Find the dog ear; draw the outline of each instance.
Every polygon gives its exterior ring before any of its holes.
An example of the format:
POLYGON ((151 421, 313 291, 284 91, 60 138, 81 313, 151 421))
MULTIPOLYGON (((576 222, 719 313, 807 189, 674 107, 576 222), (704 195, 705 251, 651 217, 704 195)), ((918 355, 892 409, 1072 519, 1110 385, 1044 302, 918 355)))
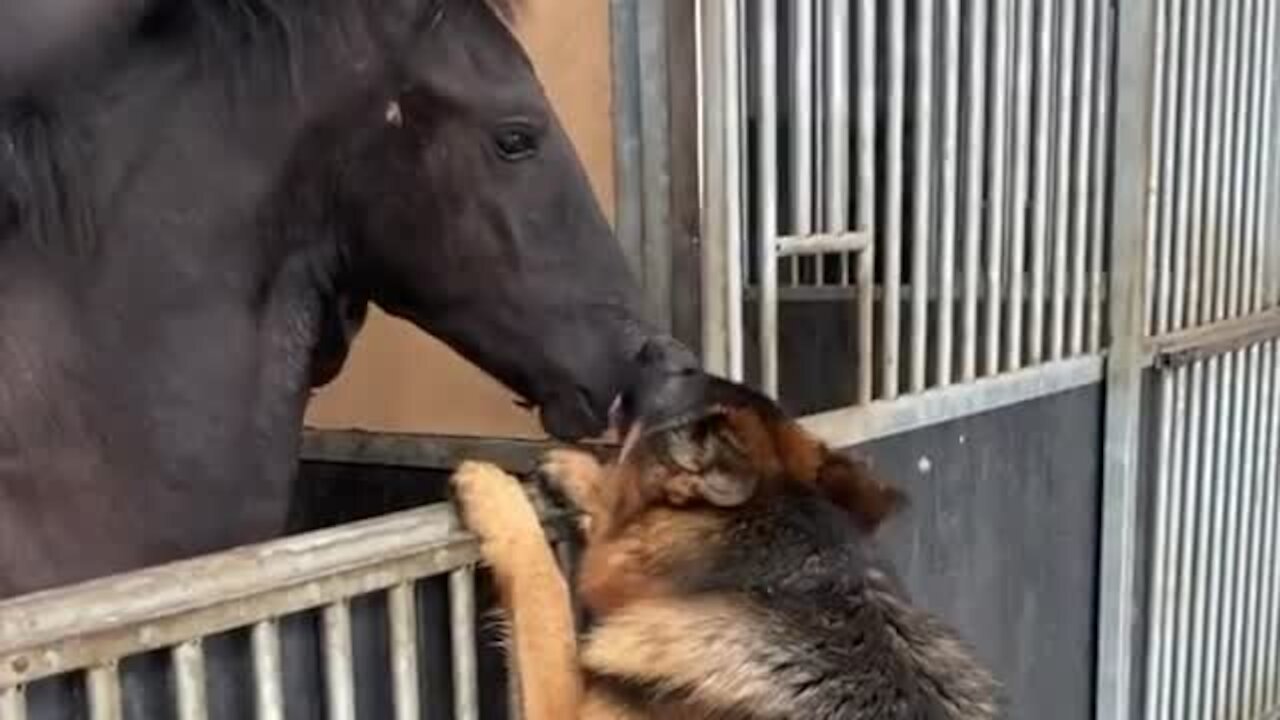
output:
POLYGON ((713 470, 694 477, 694 492, 704 500, 717 507, 728 508, 738 507, 746 503, 755 495, 759 480, 754 475, 734 473, 718 469, 713 470))
POLYGON ((825 497, 851 514, 867 532, 873 532, 890 516, 907 505, 907 496, 900 490, 876 477, 865 462, 825 449, 815 480, 817 488, 825 497))

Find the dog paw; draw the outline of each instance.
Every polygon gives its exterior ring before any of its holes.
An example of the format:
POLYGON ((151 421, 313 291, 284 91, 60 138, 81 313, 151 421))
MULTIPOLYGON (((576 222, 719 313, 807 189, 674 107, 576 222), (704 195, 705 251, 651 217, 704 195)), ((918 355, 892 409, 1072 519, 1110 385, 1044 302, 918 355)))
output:
POLYGON ((588 510, 591 505, 602 468, 598 460, 591 454, 580 450, 564 449, 553 449, 544 454, 540 462, 538 471, 551 488, 579 509, 588 510))
POLYGON ((542 540, 543 534, 536 512, 517 479, 500 468, 489 463, 466 461, 458 467, 451 478, 451 482, 460 517, 465 526, 481 539, 482 552, 491 563, 499 558, 492 557, 521 542, 542 540))

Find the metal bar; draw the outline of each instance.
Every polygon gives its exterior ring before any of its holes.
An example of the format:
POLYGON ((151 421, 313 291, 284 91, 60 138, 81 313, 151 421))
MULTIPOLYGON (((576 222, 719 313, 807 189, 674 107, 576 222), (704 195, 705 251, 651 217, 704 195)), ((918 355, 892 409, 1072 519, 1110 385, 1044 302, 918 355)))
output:
POLYGON ((1178 571, 1180 582, 1175 606, 1177 610, 1176 629, 1172 636, 1178 640, 1176 664, 1172 673, 1172 710, 1166 717, 1172 720, 1193 717, 1192 710, 1188 707, 1191 663, 1195 649, 1191 643, 1194 591, 1194 573, 1203 547, 1192 540, 1205 520, 1204 508, 1198 493, 1205 485, 1200 462, 1204 421, 1202 410, 1204 379, 1204 362, 1190 365, 1190 399, 1187 417, 1186 460, 1184 472, 1188 482, 1184 490, 1187 500, 1184 506, 1191 511, 1184 515, 1188 525, 1178 571))
POLYGON ((475 643, 476 633, 475 626, 474 567, 468 566, 452 571, 449 576, 449 584, 454 695, 454 716, 456 720, 478 720, 479 714, 477 660, 475 643))
POLYGON ((178 710, 178 717, 182 720, 205 720, 208 715, 208 703, 203 649, 200 640, 196 639, 179 644, 173 650, 171 655, 175 681, 178 710))
POLYGON ((89 669, 86 676, 89 704, 89 720, 124 720, 117 663, 113 661, 89 669))
POLYGON ((1280 336, 1280 307, 1240 318, 1221 321, 1204 326, 1193 327, 1151 339, 1147 347, 1153 356, 1153 364, 1157 367, 1166 368, 1229 352, 1280 336))
POLYGON ((1216 525, 1217 483, 1209 482, 1209 478, 1218 478, 1217 472, 1218 435, 1215 431, 1221 410, 1218 401, 1218 392, 1221 387, 1220 357, 1212 357, 1205 361, 1205 410, 1202 440, 1201 465, 1198 469, 1199 493, 1198 509, 1201 515, 1195 540, 1197 559, 1193 580, 1193 604, 1192 633, 1189 640, 1191 660, 1187 681, 1189 686, 1189 717, 1213 716, 1206 697, 1206 686, 1209 680, 1206 667, 1209 660, 1209 625, 1214 619, 1209 611, 1214 547, 1213 543, 1216 525))
POLYGON ((903 236, 903 178, 905 174, 902 164, 905 128, 906 28, 906 4, 900 3, 889 3, 888 71, 888 139, 885 151, 888 159, 886 171, 886 214, 883 236, 885 249, 883 327, 881 371, 885 398, 892 399, 898 397, 900 381, 901 326, 900 321, 902 272, 901 263, 903 236))
POLYGON ((1192 66, 1195 70, 1195 99, 1191 104, 1192 111, 1193 151, 1189 180, 1192 185, 1190 208, 1191 248, 1187 302, 1189 306, 1189 324, 1195 325, 1208 320, 1202 299, 1210 296, 1202 292, 1205 246, 1203 229, 1204 217, 1204 196, 1207 191, 1205 165, 1207 138, 1209 94, 1208 83, 1210 23, 1209 16, 1213 4, 1211 0, 1196 0, 1188 12, 1191 36, 1197 39, 1197 62, 1192 66))
POLYGON ((1047 255, 1049 242, 1049 214, 1053 199, 1050 182, 1050 169, 1055 157, 1050 153, 1052 135, 1055 129, 1051 110, 1054 99, 1052 88, 1055 7, 1055 0, 1045 0, 1040 6, 1037 32, 1036 105, 1038 109, 1035 119, 1034 142, 1035 169, 1032 193, 1033 200, 1031 234, 1031 297, 1028 357, 1031 365, 1039 364, 1043 358, 1045 342, 1046 278, 1047 255))
POLYGON ((843 448, 1016 404, 1097 383, 1101 380, 1103 363, 1100 356, 1084 356, 941 388, 932 388, 920 394, 894 402, 880 401, 869 405, 843 408, 800 418, 801 424, 832 447, 843 448))
POLYGON ((1156 98, 1156 122, 1153 126, 1153 146, 1159 148, 1160 174, 1152 173, 1151 202, 1159 207, 1159 220, 1149 220, 1149 263, 1158 253, 1158 265, 1149 294, 1152 303, 1149 315, 1153 335, 1159 335, 1172 330, 1172 308, 1175 298, 1181 298, 1173 288, 1175 255, 1179 253, 1174 244, 1178 231, 1173 221, 1175 189, 1177 178, 1177 125, 1179 116, 1176 89, 1185 69, 1180 62, 1180 27, 1181 23, 1180 0, 1169 0, 1158 4, 1158 11, 1163 17, 1158 23, 1157 46, 1168 49, 1157 51, 1157 67, 1163 66, 1164 73, 1157 69, 1156 98))
POLYGON ((0 689, 0 720, 27 720, 27 708, 25 694, 25 688, 21 686, 17 686, 0 689))
POLYGON ((960 220, 957 210, 958 196, 957 176, 960 135, 961 31, 962 14, 959 0, 944 0, 944 101, 942 127, 941 160, 940 220, 938 231, 939 257, 939 292, 936 323, 937 351, 935 385, 942 387, 952 384, 953 376, 955 293, 956 227, 960 220))
POLYGON ((777 146, 778 124, 777 93, 777 4, 771 0, 764 0, 757 4, 757 50, 754 55, 760 102, 756 148, 758 166, 756 172, 757 246, 758 250, 761 294, 758 306, 761 386, 768 395, 776 396, 778 392, 778 248, 785 243, 775 239, 778 233, 777 209, 778 195, 778 157, 777 146))
POLYGON ((1264 57, 1258 66, 1262 74, 1261 124, 1258 130, 1260 149, 1256 174, 1259 178, 1257 195, 1260 201, 1255 204, 1257 217, 1255 234, 1259 236, 1270 252, 1269 273, 1269 305, 1280 304, 1280 243, 1276 242, 1277 231, 1274 206, 1279 199, 1273 196, 1271 188, 1276 175, 1280 172, 1280 153, 1276 153, 1276 88, 1277 82, 1276 67, 1280 60, 1276 52, 1276 35, 1280 33, 1278 3, 1273 0, 1266 5, 1266 18, 1263 24, 1262 36, 1265 40, 1264 57))
POLYGON ((1005 365, 1008 370, 1021 369, 1024 349, 1023 322, 1025 300, 1024 287, 1030 181, 1031 122, 1033 97, 1033 37, 1035 14, 1035 2, 1023 0, 1017 4, 1015 75, 1014 169, 1012 181, 1010 243, 1010 280, 1005 365))
POLYGON ((639 106, 629 110, 638 115, 641 149, 638 166, 640 181, 639 210, 643 220, 642 249, 642 285, 647 313, 665 333, 674 330, 673 264, 675 252, 676 217, 672 199, 671 124, 671 95, 667 2, 637 2, 632 3, 632 14, 635 19, 634 63, 634 84, 638 86, 633 96, 639 106))
POLYGON ((1244 126, 1248 118, 1248 67, 1241 57, 1248 43, 1248 34, 1241 25, 1245 14, 1243 7, 1249 0, 1239 0, 1235 3, 1228 3, 1229 22, 1227 75, 1229 79, 1227 113, 1227 135, 1224 141, 1224 209, 1223 234, 1229 244, 1228 250, 1227 293, 1224 311, 1225 317, 1238 317, 1247 312, 1245 295, 1252 282, 1252 268, 1246 261, 1247 251, 1242 212, 1244 195, 1247 191, 1243 184, 1246 159, 1243 154, 1244 126))
POLYGON ((966 91, 969 107, 966 128, 965 174, 964 289, 962 312, 961 380, 967 383, 977 378, 977 350, 980 343, 978 325, 978 281, 980 250, 982 241, 982 217, 986 118, 987 2, 979 2, 971 5, 970 22, 970 42, 967 60, 968 79, 966 91))
POLYGON ((987 252, 986 272, 985 373, 993 375, 1000 372, 1002 329, 1004 254, 1008 208, 1006 197, 1009 111, 1009 72, 1010 0, 995 0, 991 3, 993 16, 994 60, 992 87, 990 166, 991 180, 990 196, 987 208, 987 252))
POLYGON ((1195 476, 1187 471, 1186 458, 1187 437, 1196 430, 1188 424, 1188 387, 1191 377, 1186 367, 1170 372, 1175 386, 1172 407, 1165 408, 1172 416, 1170 421, 1173 425, 1171 464, 1168 484, 1163 487, 1170 496, 1167 538, 1172 542, 1167 549, 1168 586, 1164 598, 1166 613, 1162 629, 1165 645, 1160 655, 1161 671, 1158 677, 1159 704, 1155 706, 1157 718, 1172 718, 1170 711, 1173 693, 1180 688, 1180 679, 1174 675, 1174 660, 1179 647, 1184 644, 1185 636, 1178 634, 1176 612, 1180 606, 1182 588, 1187 585, 1187 575, 1180 571, 1184 558, 1189 558, 1191 550, 1184 541, 1184 525, 1191 525, 1184 521, 1193 507, 1193 486, 1190 479, 1195 476))
POLYGON ((1195 0, 1178 0, 1171 14, 1175 29, 1171 31, 1174 37, 1181 39, 1181 71, 1179 78, 1178 108, 1173 114, 1178 120, 1177 140, 1175 218, 1172 228, 1174 246, 1171 294, 1177 301, 1172 304, 1168 330, 1180 330, 1194 324, 1192 320, 1194 304, 1191 300, 1191 286, 1194 282, 1194 267, 1190 264, 1192 249, 1191 235, 1192 221, 1191 212, 1193 141, 1196 94, 1195 71, 1198 61, 1194 19, 1195 0))
POLYGON ((1170 603, 1176 578, 1173 567, 1178 545, 1172 532, 1174 496, 1178 489, 1172 456, 1178 449, 1173 440, 1180 416, 1174 412, 1174 400, 1177 377, 1174 373, 1162 373, 1159 377, 1158 432, 1155 495, 1154 538, 1152 546, 1153 568, 1149 617, 1151 630, 1146 660, 1147 698, 1145 709, 1147 720, 1155 720, 1164 717, 1158 710, 1165 686, 1165 661, 1169 654, 1169 645, 1176 641, 1169 632, 1170 603))
POLYGON ((416 611, 414 585, 408 582, 394 586, 388 593, 388 610, 390 645, 390 659, 395 720, 418 720, 421 716, 420 701, 416 611))
POLYGON ((1089 221, 1090 150, 1092 146, 1091 128, 1093 116, 1093 46, 1095 42, 1095 11, 1097 3, 1092 0, 1081 2, 1080 53, 1080 84, 1076 123, 1076 151, 1072 207, 1074 214, 1073 227, 1072 282, 1069 353, 1078 355, 1085 352, 1087 301, 1087 286, 1086 281, 1089 221))
POLYGON ((1149 281, 1146 296, 1145 317, 1148 336, 1163 331, 1156 328, 1161 324, 1156 317, 1156 295, 1167 290, 1165 286, 1166 278, 1163 265, 1170 259, 1163 246, 1163 211, 1167 209, 1169 203, 1164 202, 1164 176, 1163 169, 1167 168, 1168 160, 1164 145, 1164 129, 1169 114, 1166 109, 1166 89, 1173 75, 1168 69, 1170 63, 1166 28, 1168 20, 1166 10, 1169 0, 1157 2, 1156 10, 1155 63, 1154 80, 1152 142, 1155 154, 1148 183, 1148 231, 1145 240, 1145 255, 1149 281))
POLYGON ((1238 416, 1234 448, 1239 495, 1236 516, 1239 520, 1239 528, 1234 540, 1232 552, 1235 562, 1231 576, 1234 580, 1231 634, 1231 663, 1228 676, 1228 707, 1237 713, 1242 713, 1249 700, 1247 675, 1251 662, 1251 639, 1248 634, 1248 627, 1251 623, 1249 598, 1256 578, 1253 573, 1257 539, 1255 523, 1257 498, 1254 477, 1256 448, 1253 441, 1257 431, 1257 399, 1259 387, 1258 347, 1254 346, 1242 351, 1243 375, 1240 382, 1242 397, 1237 404, 1238 416))
MULTIPOLYGON (((830 232, 841 232, 848 229, 849 186, 850 182, 849 115, 849 47, 850 15, 849 0, 825 0, 826 13, 824 19, 825 40, 823 46, 826 113, 825 118, 826 153, 823 164, 825 171, 824 191, 826 196, 826 229, 830 232)), ((772 0, 762 0, 760 8, 770 7, 770 15, 775 12, 772 0)), ((841 263, 847 274, 847 263, 841 263)))
POLYGON ((866 231, 812 234, 807 236, 786 236, 778 238, 772 243, 776 255, 781 257, 839 252, 861 252, 871 245, 871 234, 866 231))
POLYGON ((1234 479, 1231 472, 1232 424, 1235 415, 1237 355, 1227 354, 1218 359, 1219 369, 1211 394, 1216 390, 1219 395, 1219 405, 1213 442, 1216 464, 1213 472, 1204 476, 1215 480, 1208 485, 1214 486, 1213 499, 1213 524, 1210 543, 1210 564, 1206 574, 1207 611, 1206 620, 1206 640, 1203 648, 1206 661, 1204 678, 1205 716, 1216 717, 1224 712, 1223 681, 1228 668, 1223 666, 1226 656, 1222 643, 1229 608, 1228 587, 1228 549, 1231 520, 1230 510, 1233 492, 1230 486, 1234 479))
POLYGON ((857 7, 858 62, 857 154, 858 158, 857 218, 859 230, 872 234, 871 241, 858 256, 857 271, 859 314, 859 366, 858 401, 863 404, 871 402, 874 395, 874 369, 875 259, 877 239, 885 236, 876 234, 876 167, 878 147, 876 132, 877 113, 876 16, 876 2, 864 0, 857 7))
POLYGON ((1142 252, 1147 220, 1145 183, 1153 157, 1151 145, 1154 14, 1153 0, 1130 0, 1119 17, 1115 122, 1114 190, 1111 197, 1110 324, 1112 339, 1106 370, 1099 600, 1098 647, 1095 717, 1107 720, 1129 719, 1135 697, 1132 676, 1135 657, 1132 619, 1135 615, 1140 462, 1138 452, 1141 427, 1143 310, 1146 289, 1145 264, 1142 252))
MULTIPOLYGON (((1280 449, 1280 343, 1273 341, 1269 344, 1268 390, 1270 395, 1269 432, 1266 438, 1269 488, 1269 499, 1264 515, 1267 524, 1263 546, 1267 554, 1263 567, 1267 568, 1266 590, 1263 603, 1265 622, 1262 637, 1267 641, 1267 646, 1262 676, 1266 689, 1266 707, 1270 709, 1280 702, 1280 683, 1276 680, 1280 672, 1280 647, 1275 640, 1280 630, 1280 547, 1280 449)), ((1273 6, 1269 13, 1275 14, 1273 6)))
POLYGON ((1245 461, 1244 481, 1249 489, 1250 495, 1244 502, 1246 513, 1246 532, 1241 544, 1248 556, 1243 580, 1242 619, 1241 633, 1243 646, 1241 650, 1243 661, 1238 680, 1240 711, 1246 717, 1254 717, 1260 712, 1255 691, 1261 648, 1257 634, 1261 627, 1258 620, 1261 574, 1263 512, 1265 500, 1265 464, 1260 455, 1262 451, 1261 433, 1268 410, 1263 390, 1265 367, 1265 347, 1260 345, 1249 349, 1250 359, 1250 371, 1248 380, 1249 404, 1243 454, 1245 461))
MULTIPOLYGON (((791 141, 792 216, 793 231, 796 236, 804 236, 813 232, 813 110, 814 102, 813 59, 815 55, 813 25, 813 0, 795 0, 787 6, 791 9, 792 51, 791 67, 793 72, 792 80, 791 111, 792 126, 791 141)), ((793 283, 799 280, 800 259, 794 259, 792 263, 793 283)))
POLYGON ((1069 253, 1071 208, 1072 150, 1075 97, 1074 79, 1075 75, 1075 31, 1076 3, 1066 2, 1062 6, 1059 73, 1058 82, 1059 98, 1056 197, 1053 234, 1052 299, 1050 321, 1049 358, 1055 360, 1063 357, 1066 346, 1066 332, 1069 268, 1068 263, 1069 253))
POLYGON ((264 620, 254 624, 251 631, 256 715, 254 720, 284 720, 285 714, 282 679, 281 649, 277 622, 273 620, 264 620))
POLYGON ((324 607, 322 612, 323 624, 323 653, 327 717, 333 720, 355 720, 355 700, 353 656, 350 611, 348 601, 344 599, 324 607))
POLYGON ((726 6, 734 0, 708 0, 700 3, 702 101, 701 106, 703 159, 701 175, 703 179, 701 272, 702 298, 702 351, 704 364, 709 371, 724 375, 730 372, 730 324, 729 307, 731 295, 729 272, 731 263, 737 263, 739 258, 731 254, 729 237, 733 231, 732 217, 738 192, 738 178, 731 173, 730 156, 738 153, 729 133, 729 125, 736 121, 736 106, 730 104, 732 97, 728 56, 736 46, 726 28, 726 6))
POLYGON ((642 174, 644 143, 640 127, 644 108, 639 96, 639 82, 640 68, 636 6, 640 0, 610 0, 609 12, 611 45, 614 140, 615 194, 614 233, 642 287, 644 286, 646 266, 644 259, 644 210, 646 195, 642 174))
POLYGON ((1101 10, 1098 72, 1100 80, 1095 106, 1095 141, 1092 151, 1094 174, 1092 197, 1091 231, 1089 235, 1090 253, 1090 327, 1088 352, 1098 353, 1103 347, 1103 299, 1105 295, 1103 245, 1106 233, 1107 179, 1110 173, 1109 159, 1111 147, 1107 130, 1110 125, 1111 69, 1113 62, 1112 22, 1113 14, 1111 6, 1104 4, 1101 10))
POLYGON ((743 276, 746 261, 743 249, 744 237, 744 212, 743 205, 747 190, 746 179, 742 166, 746 153, 746 134, 742 128, 746 112, 744 82, 745 76, 741 68, 745 41, 742 23, 742 0, 725 0, 724 30, 727 38, 723 48, 725 67, 727 72, 726 85, 729 91, 727 99, 731 121, 727 125, 727 144, 730 151, 726 157, 727 173, 733 182, 728 186, 733 192, 729 195, 727 266, 728 377, 735 380, 744 380, 743 276))
POLYGON ((932 0, 919 0, 914 24, 915 41, 914 115, 912 189, 911 267, 910 272, 911 283, 909 367, 909 387, 912 394, 925 390, 928 347, 927 323, 928 319, 929 247, 933 225, 933 200, 932 195, 934 155, 933 138, 934 112, 933 104, 934 88, 933 66, 935 49, 934 30, 935 7, 932 0))
POLYGON ((1222 185, 1225 120, 1229 78, 1225 73, 1227 61, 1225 52, 1228 42, 1227 19, 1227 6, 1235 3, 1214 2, 1215 11, 1213 22, 1212 59, 1213 77, 1211 85, 1212 98, 1209 104, 1208 153, 1208 176, 1206 188, 1205 238, 1206 250, 1211 255, 1204 267, 1205 312, 1208 320, 1217 320, 1225 318, 1227 290, 1227 247, 1231 240, 1224 234, 1221 219, 1221 211, 1225 189, 1222 185))

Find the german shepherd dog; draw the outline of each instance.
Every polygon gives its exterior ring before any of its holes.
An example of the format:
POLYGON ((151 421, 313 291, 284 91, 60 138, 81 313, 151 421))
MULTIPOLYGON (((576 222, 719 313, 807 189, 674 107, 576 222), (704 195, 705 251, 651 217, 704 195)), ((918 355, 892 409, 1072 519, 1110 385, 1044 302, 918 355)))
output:
POLYGON ((952 630, 910 603, 871 539, 879 524, 904 504, 904 494, 875 478, 863 464, 831 451, 783 414, 773 401, 743 386, 694 371, 639 383, 614 413, 623 442, 616 460, 605 466, 584 451, 554 450, 544 458, 540 473, 552 490, 578 509, 583 545, 577 588, 593 627, 578 641, 569 591, 530 502, 517 480, 493 465, 471 462, 460 465, 452 480, 462 519, 480 538, 483 561, 492 569, 508 627, 508 660, 526 720, 560 720, 985 719, 997 716, 996 683, 952 630))

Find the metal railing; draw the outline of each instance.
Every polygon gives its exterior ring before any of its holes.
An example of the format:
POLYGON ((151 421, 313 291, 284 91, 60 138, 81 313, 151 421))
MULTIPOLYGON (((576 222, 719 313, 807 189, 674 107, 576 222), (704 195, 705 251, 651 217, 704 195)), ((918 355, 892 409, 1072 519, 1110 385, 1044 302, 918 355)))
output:
MULTIPOLYGON (((448 574, 454 717, 464 720, 478 718, 474 565, 479 560, 476 542, 460 526, 450 504, 436 505, 0 602, 0 720, 27 719, 26 686, 44 679, 82 673, 87 691, 87 718, 113 720, 123 717, 120 663, 131 656, 167 650, 173 679, 173 717, 190 720, 208 717, 203 638, 238 628, 251 630, 252 674, 257 719, 283 719, 289 700, 282 691, 280 621, 298 613, 319 609, 326 717, 342 720, 356 717, 351 601, 374 594, 385 594, 390 640, 385 672, 391 677, 394 716, 402 720, 420 717, 421 701, 415 585, 425 579, 448 574)), ((535 493, 535 504, 550 519, 549 506, 535 493)))
POLYGON ((853 407, 826 410, 824 426, 845 428, 833 441, 846 444, 869 439, 857 431, 869 418, 883 427, 910 405, 931 418, 956 413, 939 397, 988 397, 975 381, 1036 368, 1084 383, 1097 381, 1054 368, 1060 360, 1102 355, 1106 291, 1105 221, 1114 12, 1107 0, 1033 2, 1029 0, 876 2, 871 0, 704 0, 702 4, 702 124, 704 183, 704 351, 711 368, 741 377, 747 369, 743 300, 757 303, 758 382, 767 392, 778 392, 779 364, 796 360, 780 353, 779 303, 851 300, 849 319, 860 359, 831 384, 853 383, 853 407), (956 384, 973 390, 921 397, 956 384))

